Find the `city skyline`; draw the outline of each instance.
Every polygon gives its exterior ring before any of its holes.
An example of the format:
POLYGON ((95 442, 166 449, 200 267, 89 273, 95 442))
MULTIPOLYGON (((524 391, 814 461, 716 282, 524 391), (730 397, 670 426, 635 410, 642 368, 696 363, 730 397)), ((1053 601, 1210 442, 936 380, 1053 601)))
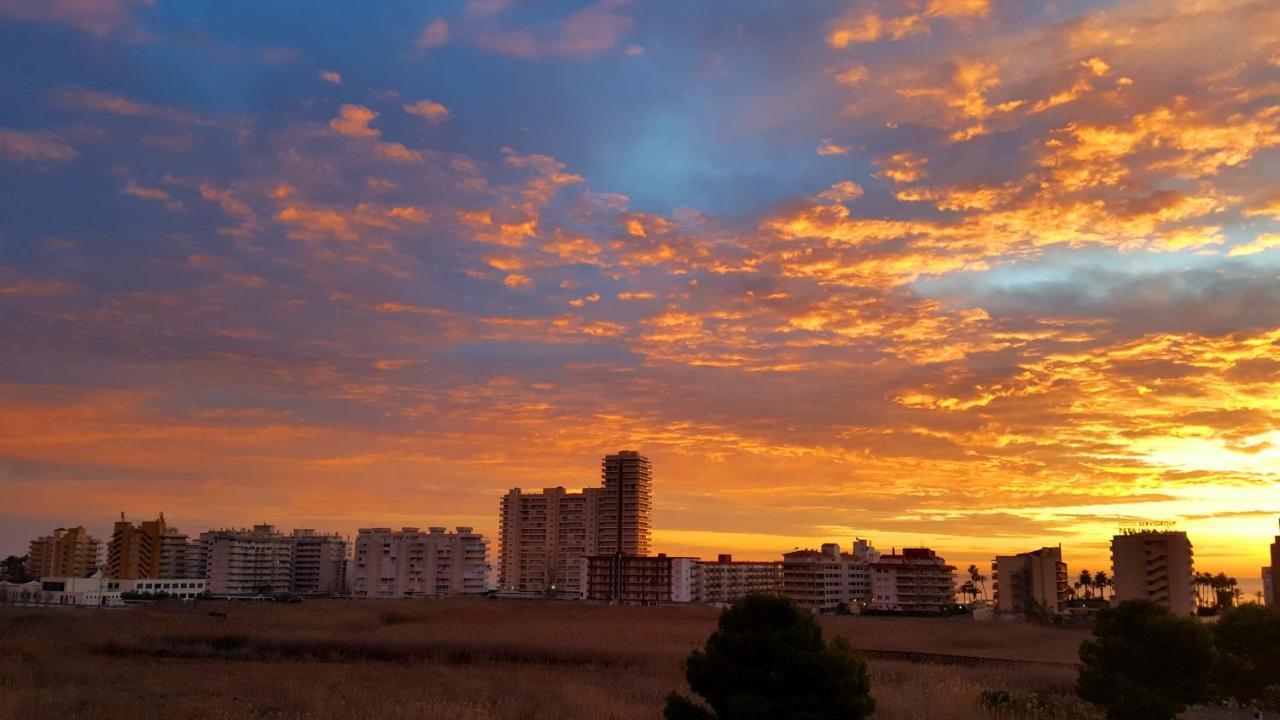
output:
MULTIPOLYGON (((641 452, 623 449, 601 458, 601 486, 574 490, 558 487, 531 492, 514 487, 501 497, 497 535, 473 532, 471 527, 457 527, 458 532, 473 537, 485 548, 483 560, 488 569, 485 582, 500 592, 541 593, 556 590, 576 597, 582 588, 578 581, 579 561, 592 556, 605 561, 611 554, 610 528, 617 532, 618 512, 608 513, 616 501, 618 510, 627 505, 623 523, 639 530, 621 554, 653 559, 667 558, 711 562, 707 554, 695 552, 687 554, 654 550, 650 542, 651 528, 652 464, 641 452), (624 478, 634 478, 629 505, 616 492, 624 478), (519 529, 528 522, 527 532, 519 529)), ((112 559, 119 541, 127 549, 131 534, 147 532, 152 536, 144 556, 154 569, 164 565, 187 565, 189 552, 207 538, 224 534, 276 532, 271 524, 254 524, 251 530, 227 525, 211 526, 190 546, 190 536, 167 524, 161 511, 155 521, 132 522, 122 513, 114 528, 102 568, 109 577, 139 578, 135 571, 112 570, 120 561, 112 559), (176 555, 162 560, 160 539, 171 536, 181 545, 176 555)), ((1173 536, 1187 543, 1187 534, 1170 521, 1137 520, 1123 523, 1109 541, 1110 557, 1105 565, 1078 564, 1071 568, 1078 573, 1110 569, 1112 577, 1119 576, 1139 585, 1116 587, 1117 596, 1138 594, 1145 578, 1137 567, 1152 560, 1149 550, 1142 561, 1124 554, 1127 570, 1116 564, 1119 542, 1144 538, 1173 536)), ((401 533, 390 528, 360 528, 356 534, 295 528, 291 537, 321 540, 331 536, 358 550, 346 554, 346 562, 366 551, 359 549, 370 533, 399 537, 401 533)), ((780 562, 777 558, 820 556, 840 546, 822 540, 813 547, 798 546, 746 558, 747 562, 780 562)), ((1006 548, 989 560, 994 582, 997 564, 1052 551, 1054 560, 1062 569, 1062 543, 1026 553, 1006 548), (1018 552, 1016 559, 1007 552, 1018 552)), ((1245 573, 1240 587, 1243 598, 1262 594, 1270 566, 1264 566, 1258 578, 1245 573)), ((66 533, 77 533, 92 543, 102 557, 103 542, 82 526, 67 526, 39 539, 50 542, 66 533)), ((933 555, 932 543, 902 544, 903 554, 924 552, 933 555)), ((140 577, 186 577, 185 571, 168 572, 156 569, 140 577)), ((1187 583, 1191 582, 1195 553, 1186 545, 1187 583)), ((1274 566, 1280 536, 1269 546, 1267 560, 1274 566)), ((985 574, 988 559, 976 558, 970 565, 985 574)), ((869 541, 856 537, 853 546, 856 552, 870 547, 869 541)), ((418 527, 405 526, 402 532, 425 538, 418 527)), ((716 552, 722 562, 733 553, 716 552)), ((431 533, 444 532, 444 526, 430 527, 431 533)), ((898 557, 896 545, 886 557, 898 557)), ((1211 568, 1207 574, 1222 573, 1222 568, 1211 568)), ((965 574, 954 574, 953 581, 965 579, 965 574)), ((31 540, 33 561, 37 541, 31 540)), ((137 547, 133 551, 135 565, 139 558, 137 547)), ((290 536, 274 535, 282 540, 290 536)))
POLYGON ((268 523, 352 534, 358 527, 463 526, 497 539, 496 501, 510 488, 591 487, 603 453, 635 447, 653 461, 652 552, 765 560, 794 548, 872 536, 880 548, 932 546, 958 567, 1062 543, 1074 568, 1107 568, 1110 537, 1125 520, 1170 520, 1195 539, 1196 566, 1235 575, 1253 592, 1280 514, 1280 41, 1280 7, 1247 0, 936 0, 704 5, 596 0, 543 3, 461 0, 360 12, 357 5, 0 1, 0 230, 0 554, 24 554, 28 539, 80 524, 104 541, 118 512, 148 519, 163 511, 182 529, 268 523))

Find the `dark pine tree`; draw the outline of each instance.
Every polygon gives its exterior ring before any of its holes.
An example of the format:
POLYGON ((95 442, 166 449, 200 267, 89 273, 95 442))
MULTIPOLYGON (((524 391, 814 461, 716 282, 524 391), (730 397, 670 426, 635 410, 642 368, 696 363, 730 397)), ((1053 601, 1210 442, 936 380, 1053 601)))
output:
POLYGON ((694 651, 687 660, 687 682, 702 703, 673 692, 668 698, 664 712, 665 720, 862 720, 875 710, 866 666, 843 637, 824 642, 822 631, 811 615, 786 598, 773 595, 749 595, 721 614, 718 628, 709 638, 704 649, 694 651))

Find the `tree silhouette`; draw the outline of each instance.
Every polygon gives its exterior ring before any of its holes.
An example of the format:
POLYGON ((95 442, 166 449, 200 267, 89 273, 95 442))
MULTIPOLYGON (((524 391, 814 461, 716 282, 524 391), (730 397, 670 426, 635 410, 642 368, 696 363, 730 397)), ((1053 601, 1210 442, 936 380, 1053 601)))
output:
POLYGON ((1213 633, 1219 654, 1218 668, 1215 674, 1215 688, 1219 697, 1244 705, 1253 705, 1270 710, 1280 710, 1280 608, 1250 604, 1227 610, 1213 627, 1213 633))
POLYGON ((972 563, 967 570, 970 580, 976 587, 981 589, 983 600, 987 599, 985 584, 987 577, 980 572, 979 568, 972 563))
POLYGON ((1099 598, 1105 601, 1106 597, 1105 589, 1113 583, 1105 571, 1099 570, 1094 573, 1093 578, 1094 585, 1099 589, 1099 598))
POLYGON ((16 583, 24 583, 34 578, 29 577, 27 571, 27 556, 17 556, 11 555, 0 561, 0 581, 6 581, 16 583))
POLYGON ((811 615, 786 598, 774 595, 748 595, 721 614, 717 630, 708 639, 704 649, 694 651, 685 662, 688 685, 706 706, 673 691, 668 697, 664 711, 665 720, 861 720, 875 711, 866 666, 842 637, 825 642, 821 630, 811 615))
POLYGON ((1086 598, 1092 598, 1093 576, 1087 569, 1080 571, 1079 578, 1079 584, 1084 590, 1086 598))
POLYGON ((1097 616, 1093 638, 1081 645, 1080 656, 1082 663, 1078 681, 1078 692, 1082 698, 1103 708, 1109 720, 1171 720, 1188 705, 1202 700, 1205 696, 1214 657, 1212 637, 1198 620, 1172 615, 1161 606, 1146 600, 1123 602, 1118 607, 1102 610, 1097 616))

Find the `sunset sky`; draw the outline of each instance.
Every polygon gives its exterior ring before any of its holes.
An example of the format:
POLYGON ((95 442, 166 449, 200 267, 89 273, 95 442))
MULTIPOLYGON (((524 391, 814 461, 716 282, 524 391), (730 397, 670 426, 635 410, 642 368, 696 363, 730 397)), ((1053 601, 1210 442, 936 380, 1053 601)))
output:
POLYGON ((1280 5, 1272 0, 1080 0, 688 1, 323 3, 223 0, 0 0, 0 554, 22 553, 31 536, 81 523, 102 534, 121 510, 138 520, 161 511, 183 531, 260 522, 347 532, 372 525, 469 525, 493 536, 500 495, 508 489, 598 483, 600 456, 626 447, 648 454, 655 466, 655 549, 669 553, 771 558, 795 547, 867 536, 879 547, 927 544, 960 566, 1060 541, 1072 570, 1106 568, 1109 536, 1124 519, 1171 519, 1192 535, 1199 569, 1234 573, 1252 591, 1280 515, 1280 5))

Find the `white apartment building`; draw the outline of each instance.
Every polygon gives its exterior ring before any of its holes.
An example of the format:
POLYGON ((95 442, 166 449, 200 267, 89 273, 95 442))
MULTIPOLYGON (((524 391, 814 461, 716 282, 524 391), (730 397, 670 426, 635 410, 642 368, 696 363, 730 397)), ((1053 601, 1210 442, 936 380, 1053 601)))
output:
POLYGON ((904 548, 902 552, 883 555, 871 565, 873 595, 871 605, 873 610, 908 613, 938 613, 955 604, 955 568, 949 565, 930 548, 904 548))
POLYGON ((442 527, 432 527, 425 533, 414 527, 405 527, 398 531, 387 528, 363 528, 358 531, 351 569, 351 595, 357 598, 383 598, 438 597, 482 594, 486 591, 487 563, 487 548, 485 538, 468 527, 457 527, 455 532, 449 533, 442 527))
POLYGON ((785 553, 782 565, 782 593, 793 599, 798 605, 813 612, 832 612, 844 607, 853 608, 870 602, 872 595, 871 565, 881 556, 867 540, 857 538, 850 553, 843 553, 836 543, 823 544, 820 550, 807 549, 785 553))
POLYGON ((1138 600, 1150 600, 1162 605, 1175 615, 1193 615, 1196 611, 1196 592, 1194 584, 1194 556, 1192 544, 1185 532, 1175 531, 1139 529, 1125 531, 1113 537, 1111 545, 1114 597, 1117 601, 1138 600))
POLYGON ((208 579, 208 589, 214 596, 231 595, 264 595, 289 593, 292 585, 293 541, 291 537, 281 534, 271 525, 257 525, 250 529, 225 529, 208 531, 200 535, 201 575, 208 579))
POLYGON ((783 589, 783 563, 776 561, 734 561, 731 554, 720 554, 716 561, 700 561, 698 565, 699 583, 698 602, 730 604, 747 595, 755 593, 780 593, 783 589))
POLYGON ((568 492, 561 486, 534 493, 525 492, 518 488, 511 489, 502 499, 500 513, 500 548, 498 568, 498 588, 503 591, 527 593, 561 592, 575 595, 581 592, 581 558, 598 553, 599 504, 603 496, 603 488, 588 488, 578 492, 568 492))
POLYGON ((311 529, 295 529, 291 536, 293 547, 291 592, 298 595, 313 595, 328 596, 343 595, 347 593, 348 542, 339 534, 320 534, 311 529))

